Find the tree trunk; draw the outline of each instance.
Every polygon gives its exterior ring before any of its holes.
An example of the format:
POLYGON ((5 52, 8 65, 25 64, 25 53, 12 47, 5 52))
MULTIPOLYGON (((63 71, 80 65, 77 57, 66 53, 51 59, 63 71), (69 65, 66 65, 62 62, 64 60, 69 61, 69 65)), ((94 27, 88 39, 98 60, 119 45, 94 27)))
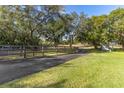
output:
POLYGON ((95 47, 93 48, 98 49, 98 46, 96 45, 93 46, 95 47))
POLYGON ((72 49, 73 40, 73 36, 71 35, 69 36, 70 42, 70 49, 72 49))
POLYGON ((72 42, 70 42, 70 49, 72 49, 72 42))
POLYGON ((58 56, 58 46, 57 42, 54 42, 54 46, 57 54, 58 56))
POLYGON ((98 44, 95 42, 92 43, 95 49, 98 49, 98 44))
POLYGON ((122 49, 124 50, 124 42, 122 45, 122 49))

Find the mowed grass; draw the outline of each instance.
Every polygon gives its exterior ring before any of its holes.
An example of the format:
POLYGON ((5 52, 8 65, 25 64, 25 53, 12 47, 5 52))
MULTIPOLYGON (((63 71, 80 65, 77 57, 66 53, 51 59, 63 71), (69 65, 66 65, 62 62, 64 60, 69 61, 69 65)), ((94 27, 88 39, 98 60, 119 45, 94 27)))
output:
POLYGON ((91 88, 106 87, 104 88, 110 87, 108 88, 115 87, 124 87, 124 52, 111 52, 109 53, 92 53, 67 62, 58 66, 42 71, 25 77, 0 85, 0 87, 52 87, 77 88, 81 88, 85 87, 87 88, 91 88))

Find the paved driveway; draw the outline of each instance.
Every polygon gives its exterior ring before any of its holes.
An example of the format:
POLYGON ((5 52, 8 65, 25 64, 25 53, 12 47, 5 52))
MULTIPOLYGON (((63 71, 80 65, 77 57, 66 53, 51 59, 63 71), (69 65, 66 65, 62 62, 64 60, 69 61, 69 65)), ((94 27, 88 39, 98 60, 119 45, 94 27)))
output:
POLYGON ((49 68, 63 63, 68 61, 69 60, 76 58, 85 54, 70 54, 68 55, 64 55, 55 57, 47 58, 37 58, 25 59, 6 61, 2 61, 1 59, 0 64, 0 84, 16 79, 30 74, 40 71, 44 70, 49 68))

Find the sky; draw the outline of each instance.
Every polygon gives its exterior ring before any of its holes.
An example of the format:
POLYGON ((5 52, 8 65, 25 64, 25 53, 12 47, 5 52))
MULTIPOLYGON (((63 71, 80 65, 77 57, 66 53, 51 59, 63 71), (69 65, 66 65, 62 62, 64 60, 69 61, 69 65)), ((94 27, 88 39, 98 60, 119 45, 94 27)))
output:
POLYGON ((96 15, 96 16, 104 14, 108 14, 113 10, 117 8, 124 8, 123 4, 122 6, 120 5, 66 5, 65 7, 65 11, 68 13, 70 13, 74 11, 78 13, 79 15, 82 11, 83 12, 87 15, 90 16, 96 15))

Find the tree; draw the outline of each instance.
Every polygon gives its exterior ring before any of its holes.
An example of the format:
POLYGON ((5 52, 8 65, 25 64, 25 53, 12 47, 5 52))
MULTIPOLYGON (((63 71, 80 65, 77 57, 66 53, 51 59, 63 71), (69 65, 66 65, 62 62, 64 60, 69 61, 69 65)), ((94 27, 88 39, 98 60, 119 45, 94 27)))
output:
POLYGON ((44 18, 44 27, 43 25, 44 30, 43 33, 46 39, 47 40, 51 40, 49 41, 54 42, 54 46, 56 47, 60 41, 64 32, 64 28, 63 30, 65 24, 64 23, 60 16, 62 16, 64 11, 63 8, 63 6, 43 6, 43 11, 45 15, 44 18))
POLYGON ((87 16, 83 13, 81 13, 79 17, 79 22, 76 32, 75 30, 75 34, 76 38, 75 39, 80 42, 83 43, 83 42, 87 42, 88 38, 88 31, 91 30, 91 24, 89 23, 91 23, 89 18, 87 18, 87 16))
POLYGON ((103 44, 107 43, 107 39, 106 35, 107 33, 104 22, 105 22, 105 21, 107 17, 106 15, 98 16, 93 16, 90 18, 89 18, 84 14, 82 13, 80 16, 80 22, 77 32, 77 39, 81 42, 87 42, 93 45, 96 50, 98 47, 99 46, 102 44, 103 44))
POLYGON ((17 32, 16 32, 14 20, 15 20, 14 13, 12 10, 13 10, 13 6, 1 6, 0 9, 0 30, 1 36, 0 34, 1 38, 1 44, 15 44, 15 43, 17 32))
POLYGON ((99 48, 97 47, 100 46, 102 44, 107 44, 108 42, 107 34, 108 32, 106 28, 105 19, 106 21, 107 17, 106 15, 103 15, 99 16, 93 16, 91 19, 93 27, 92 31, 91 32, 91 37, 90 35, 91 39, 90 39, 92 44, 93 44, 95 48, 99 48))
POLYGON ((116 21, 113 26, 114 26, 115 30, 117 31, 116 34, 117 37, 115 38, 117 38, 119 43, 121 44, 123 49, 124 49, 124 18, 121 18, 121 20, 116 21))
POLYGON ((123 20, 124 22, 124 9, 123 8, 119 8, 117 9, 112 11, 109 15, 109 21, 111 22, 110 26, 111 24, 111 28, 109 28, 113 31, 113 35, 115 38, 113 39, 119 41, 117 42, 121 44, 123 49, 124 49, 124 38, 123 40, 124 36, 123 33, 124 35, 123 29, 124 31, 124 25, 123 27, 124 23, 123 20))
POLYGON ((66 14, 62 16, 61 17, 64 23, 64 29, 65 33, 64 34, 64 38, 66 36, 69 42, 70 48, 71 49, 72 49, 72 45, 74 40, 76 31, 79 23, 79 17, 77 13, 75 12, 70 13, 72 14, 66 14))
POLYGON ((64 33, 64 30, 63 25, 64 25, 62 20, 60 19, 55 19, 57 20, 52 20, 48 23, 47 24, 46 29, 47 27, 47 34, 46 32, 45 37, 48 38, 46 39, 51 41, 54 42, 54 46, 57 47, 58 43, 59 44, 64 33))
POLYGON ((117 40, 119 44, 121 44, 124 49, 124 42, 123 38, 124 38, 123 34, 124 27, 123 29, 124 14, 124 10, 123 8, 119 8, 115 10, 114 10, 108 15, 95 16, 89 17, 83 13, 79 15, 75 12, 70 13, 66 13, 63 6, 53 5, 55 6, 30 6, 22 5, 20 6, 0 6, 0 44, 22 45, 22 49, 23 48, 27 46, 37 45, 41 44, 42 46, 42 41, 45 40, 49 42, 54 43, 55 48, 56 47, 63 41, 63 38, 67 37, 68 44, 70 45, 70 49, 71 47, 72 49, 73 39, 76 40, 75 39, 82 43, 86 42, 94 46, 96 49, 105 44, 109 46, 109 43, 115 41, 113 40, 117 40))

